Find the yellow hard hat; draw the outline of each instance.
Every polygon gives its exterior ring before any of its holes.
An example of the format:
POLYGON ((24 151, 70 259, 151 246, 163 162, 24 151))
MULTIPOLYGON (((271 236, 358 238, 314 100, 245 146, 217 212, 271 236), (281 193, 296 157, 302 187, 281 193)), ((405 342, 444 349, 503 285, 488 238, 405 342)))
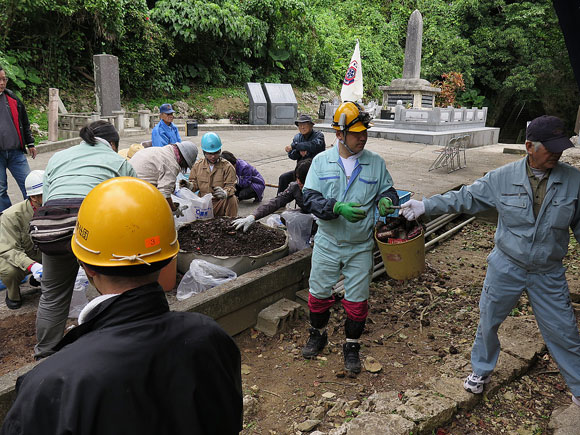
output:
POLYGON ((332 126, 335 130, 342 131, 358 132, 366 130, 372 126, 370 123, 371 119, 370 115, 366 112, 363 109, 360 105, 354 102, 347 101, 341 104, 337 109, 334 115, 332 126))
POLYGON ((156 187, 145 181, 131 177, 118 177, 104 181, 91 190, 83 201, 79 211, 76 227, 71 242, 73 252, 79 260, 89 265, 107 267, 144 265, 158 262, 175 257, 180 250, 172 212, 166 200, 156 187))

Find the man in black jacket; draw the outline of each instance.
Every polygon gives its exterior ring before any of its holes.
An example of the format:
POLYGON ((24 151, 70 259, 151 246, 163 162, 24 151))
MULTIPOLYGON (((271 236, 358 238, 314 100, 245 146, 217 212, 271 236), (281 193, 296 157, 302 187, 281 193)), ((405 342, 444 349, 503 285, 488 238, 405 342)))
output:
POLYGON ((8 193, 7 174, 6 170, 8 169, 18 184, 24 199, 26 199, 25 180, 30 171, 26 156, 27 150, 34 159, 37 153, 34 143, 27 114, 23 103, 17 98, 15 94, 6 88, 8 81, 5 70, 0 66, 0 213, 12 205, 8 193))
POLYGON ((308 213, 305 209, 303 201, 303 196, 302 191, 307 174, 313 159, 305 159, 298 162, 295 172, 295 182, 290 183, 287 189, 272 199, 262 204, 251 214, 244 218, 238 218, 232 222, 236 230, 243 229, 244 232, 247 232, 254 222, 273 213, 277 210, 295 200, 297 206, 303 213, 308 213))
POLYGON ((163 195, 149 183, 132 177, 118 177, 100 183, 86 196, 79 211, 77 225, 70 246, 89 278, 101 295, 91 301, 79 315, 79 326, 70 331, 56 347, 57 351, 16 382, 17 397, 0 430, 1 435, 24 434, 75 434, 79 435, 142 434, 238 434, 242 429, 242 398, 240 353, 233 339, 211 319, 201 314, 185 312, 170 312, 165 295, 157 280, 161 269, 173 260, 179 249, 171 210, 163 195))
MULTIPOLYGON (((313 130, 314 123, 309 115, 302 114, 294 123, 299 128, 299 133, 295 135, 291 144, 284 148, 287 153, 289 158, 298 162, 304 159, 310 158, 311 159, 319 153, 325 150, 325 144, 324 133, 313 130)), ((290 183, 294 181, 294 171, 289 171, 280 175, 279 179, 277 195, 279 195, 287 189, 290 183)))

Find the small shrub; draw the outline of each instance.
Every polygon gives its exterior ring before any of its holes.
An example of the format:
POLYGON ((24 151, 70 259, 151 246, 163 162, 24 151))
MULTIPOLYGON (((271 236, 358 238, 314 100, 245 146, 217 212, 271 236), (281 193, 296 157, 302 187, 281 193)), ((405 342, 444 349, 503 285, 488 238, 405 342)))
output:
POLYGON ((229 114, 229 119, 232 124, 248 124, 249 122, 249 111, 231 111, 229 114))

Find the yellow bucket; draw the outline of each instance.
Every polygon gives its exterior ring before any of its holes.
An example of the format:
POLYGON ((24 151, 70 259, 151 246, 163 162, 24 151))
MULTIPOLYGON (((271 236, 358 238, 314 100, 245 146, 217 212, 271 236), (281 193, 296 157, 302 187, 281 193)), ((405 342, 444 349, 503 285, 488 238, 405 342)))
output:
POLYGON ((424 231, 422 230, 420 235, 408 241, 394 244, 385 243, 379 240, 376 236, 375 230, 375 240, 378 246, 387 273, 391 278, 399 280, 406 280, 418 277, 423 272, 425 265, 425 240, 424 231))

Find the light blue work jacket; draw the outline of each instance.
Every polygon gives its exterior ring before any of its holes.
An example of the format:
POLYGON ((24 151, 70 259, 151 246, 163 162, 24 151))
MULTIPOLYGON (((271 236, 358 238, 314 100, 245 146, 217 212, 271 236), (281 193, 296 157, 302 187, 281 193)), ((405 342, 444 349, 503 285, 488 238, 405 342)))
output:
POLYGON ((78 145, 55 153, 48 162, 45 172, 43 186, 43 203, 56 199, 84 198, 93 188, 101 182, 111 178, 125 176, 138 177, 130 163, 107 145, 101 142, 91 145, 83 141, 78 145))
MULTIPOLYGON (((317 155, 314 159, 305 180, 304 190, 310 189, 321 193, 326 203, 327 212, 331 214, 335 201, 361 203, 361 209, 368 213, 364 219, 355 223, 351 223, 341 216, 327 220, 323 218, 318 220, 318 234, 336 245, 349 244, 372 243, 373 228, 377 218, 375 214, 377 203, 383 193, 393 186, 393 182, 382 157, 372 151, 364 150, 358 159, 352 174, 348 182, 343 165, 339 156, 337 145, 317 155)), ((311 210, 315 214, 320 216, 321 210, 311 210)), ((310 205, 315 209, 319 205, 314 203, 310 205)))
POLYGON ((168 125, 161 119, 158 124, 153 128, 152 133, 152 147, 160 147, 165 146, 169 144, 174 144, 181 141, 180 135, 177 127, 172 123, 168 125))
POLYGON ((578 205, 580 190, 580 171, 564 163, 560 163, 551 170, 546 188, 546 194, 537 218, 533 217, 533 196, 526 169, 526 157, 492 171, 470 185, 455 191, 423 199, 426 216, 454 212, 462 212, 472 214, 495 207, 499 215, 495 239, 495 247, 510 258, 514 263, 527 270, 538 272, 548 272, 562 267, 562 259, 567 252, 569 240, 569 228, 573 230, 576 240, 580 240, 580 209, 578 205))

